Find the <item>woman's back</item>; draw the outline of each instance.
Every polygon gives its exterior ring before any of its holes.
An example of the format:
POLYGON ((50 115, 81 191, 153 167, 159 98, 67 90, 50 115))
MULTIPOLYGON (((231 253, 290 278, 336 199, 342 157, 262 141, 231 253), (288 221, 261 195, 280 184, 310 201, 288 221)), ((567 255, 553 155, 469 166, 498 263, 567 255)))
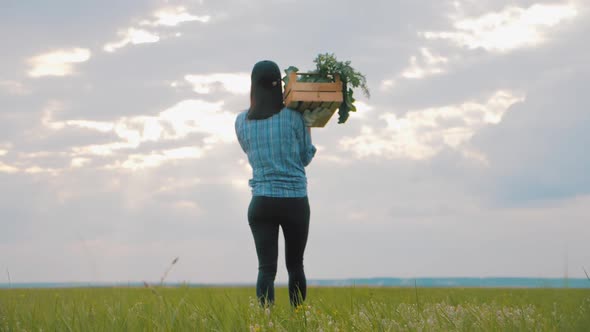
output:
POLYGON ((302 197, 307 196, 307 182, 305 172, 305 168, 311 161, 316 151, 315 147, 311 143, 311 137, 305 126, 302 116, 299 112, 284 107, 281 111, 268 118, 259 120, 247 120, 247 112, 240 113, 236 120, 235 127, 238 140, 242 148, 246 153, 253 170, 253 177, 249 182, 254 196, 285 197, 302 197))

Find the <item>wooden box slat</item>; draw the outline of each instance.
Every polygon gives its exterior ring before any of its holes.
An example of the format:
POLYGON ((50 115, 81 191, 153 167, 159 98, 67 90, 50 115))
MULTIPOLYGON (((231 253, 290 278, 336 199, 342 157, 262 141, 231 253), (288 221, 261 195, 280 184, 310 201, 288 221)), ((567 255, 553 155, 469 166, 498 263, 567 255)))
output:
POLYGON ((322 93, 307 91, 291 91, 291 92, 285 101, 286 104, 288 104, 292 101, 318 102, 342 102, 343 98, 342 97, 342 91, 336 92, 331 91, 327 92, 320 92, 322 93))

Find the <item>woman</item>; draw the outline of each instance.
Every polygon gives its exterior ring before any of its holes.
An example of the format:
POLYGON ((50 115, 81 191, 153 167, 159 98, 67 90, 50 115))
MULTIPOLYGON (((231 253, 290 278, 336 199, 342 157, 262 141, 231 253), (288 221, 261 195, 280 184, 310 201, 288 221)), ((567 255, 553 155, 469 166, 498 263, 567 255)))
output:
POLYGON ((259 270, 256 289, 257 296, 263 306, 274 304, 274 282, 277 270, 279 225, 282 229, 285 240, 286 264, 289 276, 289 293, 290 303, 294 306, 299 306, 306 297, 306 279, 303 266, 303 258, 308 236, 310 215, 305 168, 311 161, 317 150, 312 144, 310 129, 306 127, 304 117, 298 112, 285 107, 283 103, 280 70, 273 61, 261 61, 254 65, 251 76, 251 98, 249 110, 239 114, 236 120, 235 127, 239 143, 246 154, 253 171, 253 177, 249 182, 252 192, 252 197, 248 211, 248 220, 254 238, 259 264, 259 270))

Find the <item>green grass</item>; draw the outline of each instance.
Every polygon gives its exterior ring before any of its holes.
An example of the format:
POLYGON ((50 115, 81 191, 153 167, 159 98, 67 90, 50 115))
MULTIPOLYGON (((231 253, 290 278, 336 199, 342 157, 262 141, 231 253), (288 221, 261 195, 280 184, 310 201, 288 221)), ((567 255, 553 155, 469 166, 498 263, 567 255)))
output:
POLYGON ((503 289, 361 288, 310 288, 305 305, 295 310, 289 307, 286 288, 277 288, 277 304, 270 310, 260 308, 253 297, 255 289, 249 288, 81 288, 77 289, 22 289, 0 290, 0 331, 241 331, 495 331, 590 331, 590 290, 558 289, 503 289))

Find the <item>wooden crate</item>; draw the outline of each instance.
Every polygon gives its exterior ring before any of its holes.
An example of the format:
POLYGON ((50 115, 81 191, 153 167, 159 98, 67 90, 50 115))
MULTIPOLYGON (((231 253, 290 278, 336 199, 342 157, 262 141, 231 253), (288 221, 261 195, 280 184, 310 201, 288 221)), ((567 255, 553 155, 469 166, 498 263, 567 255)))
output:
POLYGON ((340 106, 343 100, 342 85, 339 75, 334 75, 335 82, 324 83, 314 82, 297 82, 297 75, 316 75, 314 74, 290 72, 289 81, 285 88, 284 97, 285 106, 298 111, 303 112, 309 109, 313 110, 319 107, 330 109, 330 112, 326 112, 326 116, 317 119, 312 125, 312 127, 324 127, 330 119, 334 113, 340 106))

